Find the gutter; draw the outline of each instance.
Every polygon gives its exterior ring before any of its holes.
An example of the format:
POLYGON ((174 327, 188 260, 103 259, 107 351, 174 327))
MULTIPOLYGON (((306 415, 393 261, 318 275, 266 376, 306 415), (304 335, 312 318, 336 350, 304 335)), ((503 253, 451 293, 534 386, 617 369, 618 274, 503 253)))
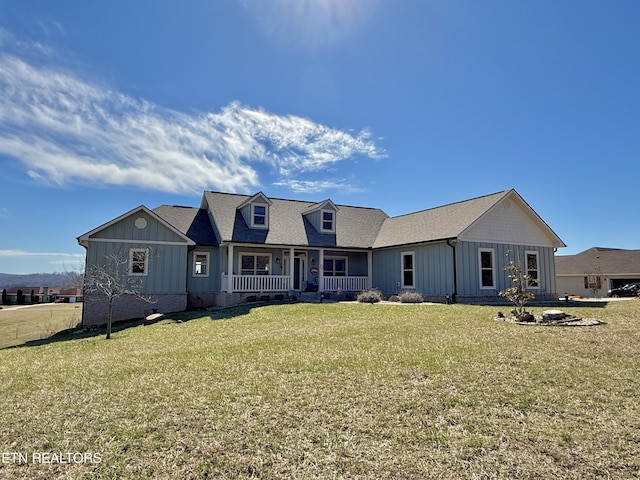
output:
POLYGON ((452 295, 452 303, 455 303, 458 292, 457 291, 457 275, 456 254, 456 250, 455 246, 458 241, 458 238, 451 238, 446 240, 446 244, 452 248, 453 258, 453 281, 454 287, 452 295))

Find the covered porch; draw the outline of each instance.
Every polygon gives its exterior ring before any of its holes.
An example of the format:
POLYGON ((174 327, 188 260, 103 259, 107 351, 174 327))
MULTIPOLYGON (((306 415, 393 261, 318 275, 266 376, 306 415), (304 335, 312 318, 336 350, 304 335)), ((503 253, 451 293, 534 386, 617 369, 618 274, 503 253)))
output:
POLYGON ((222 290, 227 293, 273 293, 294 291, 303 292, 358 292, 372 288, 372 250, 358 251, 351 251, 326 248, 257 248, 252 245, 236 245, 228 244, 227 249, 227 272, 222 272, 221 282, 222 290))

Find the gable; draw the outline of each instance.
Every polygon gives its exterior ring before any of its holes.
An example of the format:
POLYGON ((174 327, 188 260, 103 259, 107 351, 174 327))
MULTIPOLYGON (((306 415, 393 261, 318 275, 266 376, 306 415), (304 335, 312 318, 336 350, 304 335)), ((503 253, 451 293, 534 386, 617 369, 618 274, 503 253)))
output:
POLYGON ((336 216, 339 209, 329 198, 327 200, 311 206, 304 214, 305 217, 315 229, 318 232, 325 234, 336 234, 336 216))
POLYGON ((272 204, 272 201, 261 192, 259 192, 242 203, 238 208, 246 223, 250 228, 264 230, 269 228, 269 211, 272 204))
POLYGON ((474 222, 459 235, 458 239, 467 241, 554 247, 564 247, 565 245, 531 208, 513 190, 512 193, 502 199, 474 222))
POLYGON ((144 243, 169 244, 184 244, 191 245, 195 243, 164 220, 143 205, 79 237, 78 242, 85 247, 89 241, 111 242, 116 241, 132 241, 144 243))

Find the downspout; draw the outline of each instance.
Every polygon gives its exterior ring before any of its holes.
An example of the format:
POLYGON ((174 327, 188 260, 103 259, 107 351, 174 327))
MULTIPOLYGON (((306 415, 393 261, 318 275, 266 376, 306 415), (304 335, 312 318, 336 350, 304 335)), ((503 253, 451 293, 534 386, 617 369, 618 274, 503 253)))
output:
POLYGON ((452 248, 453 260, 453 287, 454 285, 452 296, 452 303, 456 303, 457 291, 457 275, 456 254, 456 250, 455 246, 457 242, 457 238, 452 238, 446 240, 447 245, 452 248))

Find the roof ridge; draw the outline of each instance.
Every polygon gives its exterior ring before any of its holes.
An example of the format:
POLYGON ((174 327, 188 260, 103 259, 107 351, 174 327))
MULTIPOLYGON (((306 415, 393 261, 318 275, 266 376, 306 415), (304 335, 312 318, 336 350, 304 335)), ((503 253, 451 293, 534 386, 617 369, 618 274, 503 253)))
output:
POLYGON ((395 216, 390 218, 398 218, 417 214, 438 209, 448 207, 459 204, 478 200, 492 196, 500 194, 505 194, 509 192, 514 191, 514 189, 509 189, 507 190, 500 191, 489 194, 483 195, 468 199, 454 202, 424 209, 395 216))
MULTIPOLYGON (((275 200, 282 201, 299 203, 312 204, 309 206, 320 204, 325 201, 328 200, 334 201, 329 197, 325 198, 319 201, 310 200, 292 199, 290 198, 272 197, 266 194, 264 195, 271 200, 275 200)), ((366 209, 380 211, 384 211, 380 208, 336 203, 333 204, 339 207, 344 207, 366 209)), ((209 193, 221 195, 236 196, 244 197, 249 198, 253 197, 254 195, 231 193, 212 191, 205 191, 205 193, 209 193)))

